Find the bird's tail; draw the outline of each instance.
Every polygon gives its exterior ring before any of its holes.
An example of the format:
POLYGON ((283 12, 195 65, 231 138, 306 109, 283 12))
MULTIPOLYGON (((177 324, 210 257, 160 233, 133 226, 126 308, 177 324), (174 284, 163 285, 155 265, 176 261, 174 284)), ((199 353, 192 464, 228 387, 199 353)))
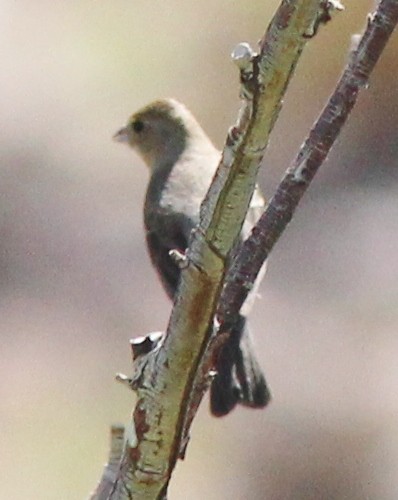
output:
POLYGON ((212 383, 210 391, 210 403, 212 415, 221 416, 228 414, 234 408, 237 403, 254 408, 262 408, 267 405, 271 397, 264 376, 255 356, 245 318, 242 315, 231 331, 230 336, 219 352, 216 364, 217 373, 212 383))

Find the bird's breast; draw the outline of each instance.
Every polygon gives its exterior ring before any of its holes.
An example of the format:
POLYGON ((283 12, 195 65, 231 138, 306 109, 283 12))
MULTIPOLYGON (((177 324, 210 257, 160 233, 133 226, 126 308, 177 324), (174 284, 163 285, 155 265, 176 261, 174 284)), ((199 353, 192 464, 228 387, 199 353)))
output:
POLYGON ((209 188, 217 166, 219 157, 201 157, 184 155, 180 159, 172 169, 164 185, 159 202, 161 208, 171 212, 177 212, 194 219, 198 218, 201 204, 209 188))

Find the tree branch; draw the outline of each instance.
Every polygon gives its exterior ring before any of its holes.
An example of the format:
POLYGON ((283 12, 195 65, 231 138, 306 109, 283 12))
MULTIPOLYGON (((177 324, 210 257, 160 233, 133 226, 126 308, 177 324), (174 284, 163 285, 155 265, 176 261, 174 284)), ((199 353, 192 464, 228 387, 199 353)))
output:
POLYGON ((133 428, 125 447, 119 470, 112 489, 107 496, 99 494, 98 499, 165 498, 170 477, 178 457, 182 457, 186 446, 189 426, 206 386, 206 382, 199 383, 196 372, 205 373, 203 367, 208 361, 206 354, 215 332, 213 322, 227 264, 227 258, 239 235, 254 188, 257 171, 279 110, 286 87, 309 35, 313 34, 321 16, 329 4, 327 0, 283 0, 260 46, 260 53, 251 58, 252 71, 246 73, 246 93, 239 119, 229 133, 216 176, 202 209, 200 227, 196 230, 187 255, 187 261, 181 273, 181 280, 165 339, 145 360, 141 367, 140 383, 137 389, 137 402, 133 416, 133 428))
POLYGON ((230 253, 239 235, 253 191, 257 173, 269 136, 279 112, 284 93, 306 41, 315 34, 320 23, 329 19, 331 9, 340 6, 336 0, 284 0, 260 44, 260 54, 252 54, 248 46, 240 45, 233 55, 241 70, 243 106, 236 125, 230 129, 217 174, 201 209, 201 223, 194 235, 183 267, 181 281, 166 336, 152 344, 150 350, 135 356, 134 377, 129 382, 137 392, 137 402, 133 416, 133 423, 116 476, 93 499, 165 499, 169 481, 177 459, 184 455, 190 425, 208 382, 212 351, 223 338, 218 332, 239 310, 261 266, 283 230, 291 219, 296 206, 332 145, 355 102, 359 89, 366 85, 368 77, 397 21, 398 1, 382 0, 348 66, 329 104, 322 114, 294 163, 290 168, 250 238, 244 243, 227 278, 217 316, 221 323, 213 323, 222 290, 230 253))
POLYGON ((299 202, 330 151, 356 102, 360 90, 368 87, 368 81, 371 73, 386 45, 398 21, 398 0, 381 0, 375 12, 368 16, 368 24, 362 36, 354 35, 353 40, 356 45, 351 51, 347 65, 332 95, 294 161, 288 169, 277 190, 257 224, 253 229, 251 236, 243 243, 234 261, 220 302, 219 321, 229 323, 237 315, 262 265, 290 221, 299 202))
POLYGON ((110 433, 110 448, 108 462, 105 466, 101 479, 94 492, 90 495, 89 500, 95 500, 101 498, 108 498, 109 493, 112 489, 118 470, 123 451, 124 446, 125 430, 123 425, 112 425, 110 433))

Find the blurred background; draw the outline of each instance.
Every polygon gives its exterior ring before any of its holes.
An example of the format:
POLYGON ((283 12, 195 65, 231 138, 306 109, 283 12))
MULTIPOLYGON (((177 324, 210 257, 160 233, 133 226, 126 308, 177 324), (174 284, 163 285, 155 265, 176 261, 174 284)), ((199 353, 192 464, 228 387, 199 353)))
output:
MULTIPOLYGON (((276 8, 278 1, 106 1, 82 0, 78 2, 0 0, 0 50, 2 65, 0 84, 1 128, 0 208, 1 346, 0 383, 1 466, 0 499, 64 500, 85 499, 98 480, 108 453, 108 430, 111 422, 128 421, 135 397, 113 381, 115 372, 130 373, 129 338, 165 328, 171 307, 147 258, 141 214, 148 172, 132 151, 112 142, 111 137, 133 111, 155 98, 172 96, 186 103, 220 148, 239 108, 237 71, 228 56, 237 43, 248 40, 255 47, 276 8)), ((398 36, 395 35, 329 158, 272 255, 262 293, 253 313, 252 328, 274 400, 266 411, 235 410, 227 419, 211 418, 206 399, 195 422, 186 460, 178 465, 170 489, 170 500, 283 499, 396 499, 398 494, 398 208, 397 199, 398 177, 398 36)), ((264 192, 271 194, 334 86, 347 57, 351 35, 361 30, 373 1, 346 0, 346 10, 308 44, 286 98, 282 115, 275 129, 260 180, 264 192)))

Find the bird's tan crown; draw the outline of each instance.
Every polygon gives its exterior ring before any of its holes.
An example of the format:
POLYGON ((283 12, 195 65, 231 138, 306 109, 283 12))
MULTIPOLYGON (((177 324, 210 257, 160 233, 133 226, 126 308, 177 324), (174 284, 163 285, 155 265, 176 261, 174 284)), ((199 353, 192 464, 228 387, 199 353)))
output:
POLYGON ((184 116, 191 115, 191 114, 184 105, 173 99, 161 99, 153 102, 147 105, 133 114, 130 118, 130 123, 142 119, 165 119, 180 120, 184 121, 184 116))

